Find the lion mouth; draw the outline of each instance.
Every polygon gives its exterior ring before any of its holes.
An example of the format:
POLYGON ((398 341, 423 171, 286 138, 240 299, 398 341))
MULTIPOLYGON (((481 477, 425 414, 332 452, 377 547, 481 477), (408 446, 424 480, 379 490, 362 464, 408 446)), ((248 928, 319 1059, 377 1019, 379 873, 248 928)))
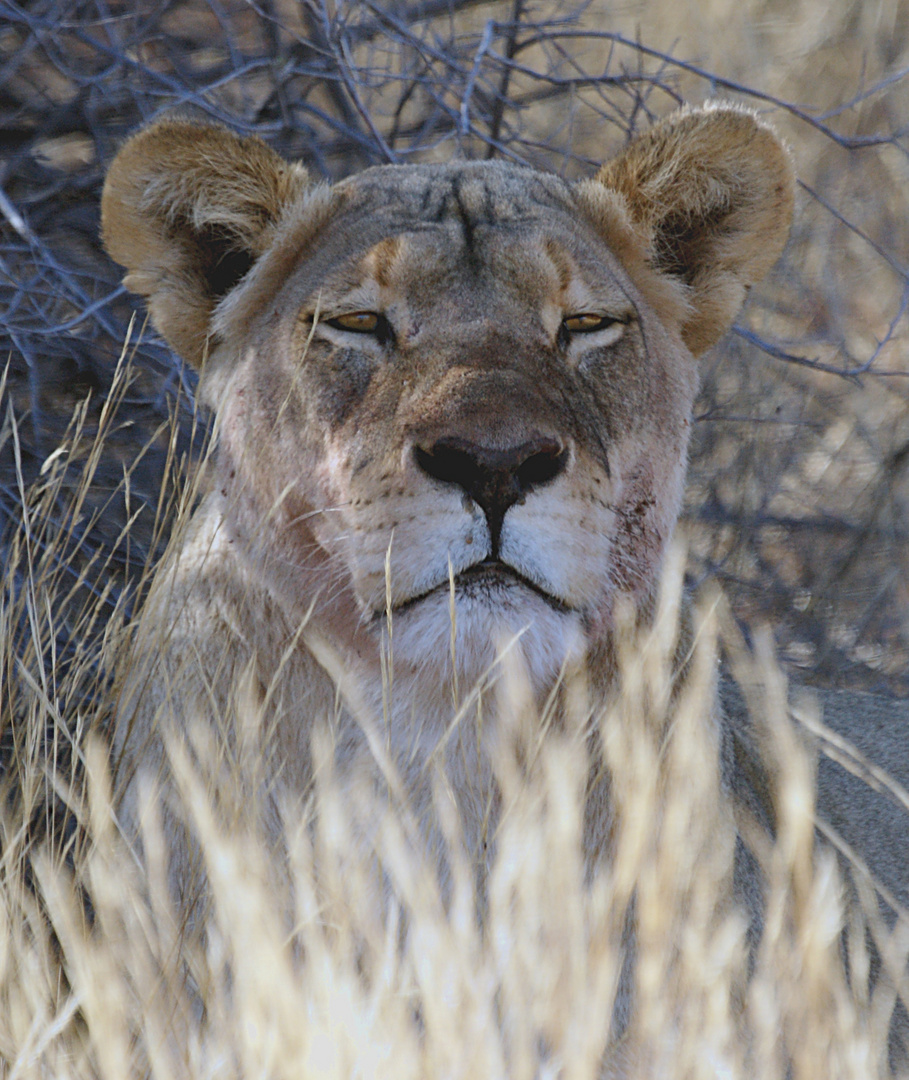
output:
MULTIPOLYGON (((471 599, 494 599, 502 590, 520 586, 534 593, 542 599, 554 610, 562 614, 570 614, 573 610, 569 605, 511 566, 497 559, 486 559, 453 576, 456 595, 471 599)), ((404 613, 430 597, 451 590, 451 580, 445 580, 434 587, 400 602, 392 608, 393 614, 404 613)))

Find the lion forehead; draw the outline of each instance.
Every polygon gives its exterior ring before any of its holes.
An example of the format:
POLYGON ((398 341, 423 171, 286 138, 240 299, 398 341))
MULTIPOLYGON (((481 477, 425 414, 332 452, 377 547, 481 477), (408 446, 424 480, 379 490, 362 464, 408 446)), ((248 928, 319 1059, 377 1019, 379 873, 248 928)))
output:
POLYGON ((461 222, 467 227, 542 219, 553 212, 572 213, 574 202, 570 187, 556 176, 539 172, 527 166, 498 162, 453 162, 445 164, 377 166, 340 183, 335 189, 338 194, 349 199, 352 205, 368 205, 390 222, 398 221, 402 225, 420 223, 430 225, 452 221, 461 222))
MULTIPOLYGON (((338 213, 324 229, 337 258, 338 285, 353 284, 357 274, 369 274, 380 287, 390 283, 409 255, 422 274, 432 266, 456 266, 463 278, 476 275, 485 265, 495 271, 497 284, 522 276, 526 284, 552 272, 563 281, 586 260, 596 277, 614 277, 619 266, 609 252, 608 241, 585 218, 570 187, 558 178, 525 167, 488 163, 376 167, 336 186, 338 213)), ((315 287, 327 285, 324 272, 315 287)))

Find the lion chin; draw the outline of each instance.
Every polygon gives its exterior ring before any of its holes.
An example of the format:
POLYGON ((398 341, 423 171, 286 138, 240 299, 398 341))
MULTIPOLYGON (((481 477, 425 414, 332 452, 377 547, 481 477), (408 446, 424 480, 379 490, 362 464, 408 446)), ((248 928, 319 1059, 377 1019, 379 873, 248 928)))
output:
POLYGON ((587 650, 582 615, 555 595, 501 561, 486 559, 428 590, 398 603, 390 612, 374 613, 373 620, 387 639, 390 625, 395 662, 408 664, 448 682, 453 672, 464 685, 489 682, 504 658, 520 667, 536 691, 541 691, 569 667, 582 663, 587 650))

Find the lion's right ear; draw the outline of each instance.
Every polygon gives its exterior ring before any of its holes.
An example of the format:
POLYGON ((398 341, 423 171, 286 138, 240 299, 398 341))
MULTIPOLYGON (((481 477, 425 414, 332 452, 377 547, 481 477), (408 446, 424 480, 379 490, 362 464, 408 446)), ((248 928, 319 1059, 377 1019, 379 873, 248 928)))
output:
POLYGON ((102 197, 102 238, 109 255, 128 270, 124 282, 129 289, 146 297, 153 323, 175 351, 196 367, 203 361, 214 305, 234 287, 269 246, 282 213, 309 185, 305 169, 282 159, 256 137, 239 137, 225 128, 165 119, 139 132, 123 146, 109 169, 102 197))

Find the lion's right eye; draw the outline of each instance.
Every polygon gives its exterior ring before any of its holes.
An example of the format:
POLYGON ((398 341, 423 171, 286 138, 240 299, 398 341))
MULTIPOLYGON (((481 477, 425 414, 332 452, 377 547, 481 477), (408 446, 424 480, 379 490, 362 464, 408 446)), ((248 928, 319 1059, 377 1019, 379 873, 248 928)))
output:
POLYGON ((339 330, 367 334, 379 334, 381 323, 386 321, 384 317, 374 312, 366 311, 348 313, 325 321, 327 325, 339 330))
POLYGON ((358 311, 341 315, 324 321, 326 325, 341 331, 371 336, 375 338, 380 345, 385 346, 394 342, 394 333, 388 318, 383 314, 371 311, 358 311))

